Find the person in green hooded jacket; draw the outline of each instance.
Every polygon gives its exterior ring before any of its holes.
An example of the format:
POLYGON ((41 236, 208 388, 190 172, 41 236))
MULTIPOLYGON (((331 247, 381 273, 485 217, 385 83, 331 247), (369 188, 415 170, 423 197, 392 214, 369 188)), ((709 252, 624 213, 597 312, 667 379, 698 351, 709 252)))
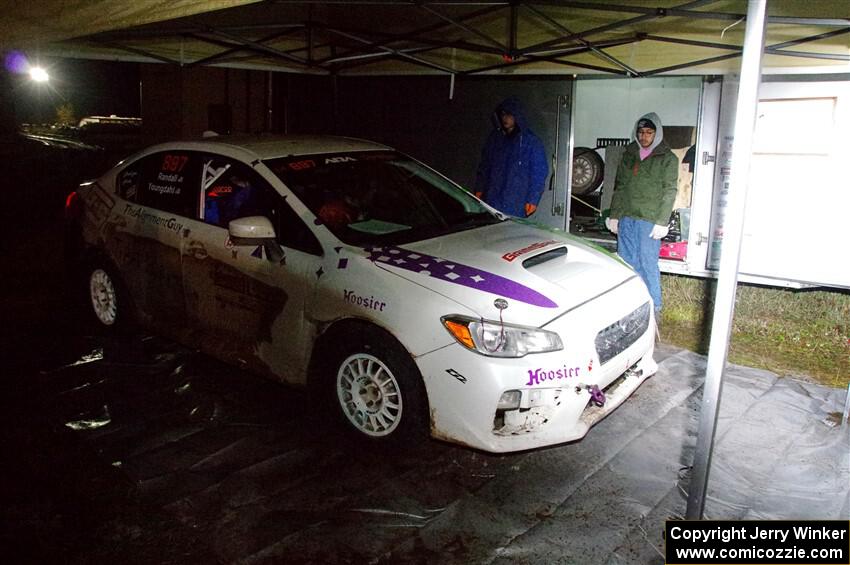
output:
POLYGON ((618 254, 637 271, 647 286, 654 303, 656 318, 662 307, 660 276, 658 261, 661 239, 667 235, 669 220, 676 195, 679 163, 663 138, 663 127, 657 113, 647 113, 637 121, 633 130, 634 141, 627 146, 618 167, 609 217, 606 221, 606 227, 618 236, 618 254))

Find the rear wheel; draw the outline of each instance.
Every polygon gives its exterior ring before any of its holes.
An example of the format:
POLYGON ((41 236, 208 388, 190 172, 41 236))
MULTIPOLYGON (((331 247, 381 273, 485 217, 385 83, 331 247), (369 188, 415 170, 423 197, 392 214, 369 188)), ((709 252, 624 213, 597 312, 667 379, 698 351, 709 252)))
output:
POLYGON ((90 311, 97 327, 107 331, 119 333, 128 330, 132 325, 132 316, 130 302, 125 288, 113 269, 104 262, 93 262, 87 272, 87 283, 90 311))
POLYGON ((335 344, 336 349, 327 366, 334 391, 334 408, 340 419, 348 429, 361 438, 397 445, 401 443, 410 444, 417 443, 427 436, 427 400, 420 372, 409 355, 389 334, 375 328, 365 328, 355 333, 348 332, 340 337, 341 343, 335 344))

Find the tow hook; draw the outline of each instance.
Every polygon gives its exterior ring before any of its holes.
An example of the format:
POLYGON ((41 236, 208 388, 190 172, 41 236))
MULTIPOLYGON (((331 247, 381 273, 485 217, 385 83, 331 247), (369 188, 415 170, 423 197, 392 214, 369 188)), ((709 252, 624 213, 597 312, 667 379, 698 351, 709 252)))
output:
POLYGON ((605 404, 606 400, 605 394, 599 389, 598 385, 586 385, 580 382, 579 385, 575 387, 575 393, 579 395, 585 390, 589 392, 591 397, 591 400, 596 406, 601 407, 605 404))
POLYGON ((598 407, 604 406, 606 399, 605 394, 601 391, 597 385, 587 385, 586 388, 589 392, 591 397, 591 401, 598 407))

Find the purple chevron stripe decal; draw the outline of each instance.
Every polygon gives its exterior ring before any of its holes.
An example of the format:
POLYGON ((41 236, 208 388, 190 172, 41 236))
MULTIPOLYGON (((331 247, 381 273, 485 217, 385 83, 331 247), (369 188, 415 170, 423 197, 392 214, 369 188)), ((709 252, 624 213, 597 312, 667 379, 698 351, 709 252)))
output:
POLYGON ((557 304, 545 296, 530 288, 498 275, 472 267, 437 257, 417 253, 398 247, 380 247, 366 248, 370 261, 417 273, 447 282, 490 293, 536 306, 547 308, 556 308, 557 304))

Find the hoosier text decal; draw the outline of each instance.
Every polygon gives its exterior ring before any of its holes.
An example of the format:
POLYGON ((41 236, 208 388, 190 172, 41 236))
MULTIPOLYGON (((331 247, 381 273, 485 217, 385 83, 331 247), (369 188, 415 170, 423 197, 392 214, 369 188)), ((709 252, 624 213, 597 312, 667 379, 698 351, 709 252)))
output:
POLYGON ((541 368, 528 370, 529 380, 525 386, 544 384, 548 381, 554 381, 568 378, 579 377, 580 367, 568 367, 565 365, 561 368, 550 370, 541 368))

